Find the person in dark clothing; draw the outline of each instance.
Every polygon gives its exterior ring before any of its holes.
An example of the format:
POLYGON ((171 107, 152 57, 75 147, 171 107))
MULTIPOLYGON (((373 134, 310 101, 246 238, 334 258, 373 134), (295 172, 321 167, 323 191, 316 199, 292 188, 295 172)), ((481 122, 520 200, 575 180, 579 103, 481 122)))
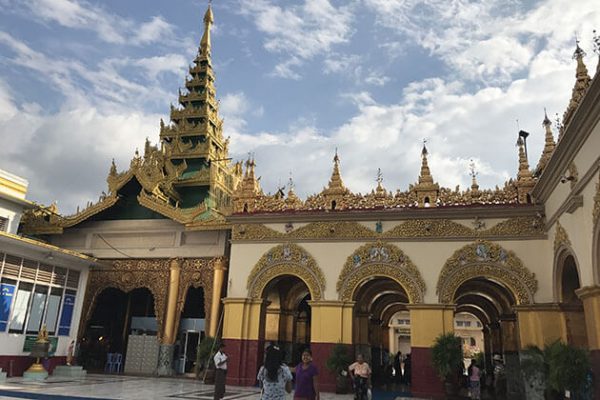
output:
POLYGON ((404 382, 408 385, 412 384, 411 383, 411 373, 412 369, 411 362, 411 354, 407 354, 404 361, 404 382))
POLYGON ((394 361, 394 365, 393 365, 395 373, 395 382, 400 385, 403 381, 403 376, 401 366, 402 357, 402 353, 399 351, 395 354, 394 361))

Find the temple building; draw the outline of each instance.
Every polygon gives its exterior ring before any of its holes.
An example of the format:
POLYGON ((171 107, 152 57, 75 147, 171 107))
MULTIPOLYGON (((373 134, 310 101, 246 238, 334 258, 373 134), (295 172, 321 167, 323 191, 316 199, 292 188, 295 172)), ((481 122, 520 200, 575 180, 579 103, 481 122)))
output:
POLYGON ((254 386, 266 343, 278 342, 285 350, 287 362, 296 363, 303 348, 310 347, 320 372, 321 390, 334 391, 336 378, 325 366, 334 344, 345 343, 353 354, 363 353, 379 375, 391 350, 412 354, 412 393, 416 396, 438 396, 444 388, 431 364, 431 346, 438 335, 461 330, 457 324, 468 314, 483 336, 475 344, 489 366, 494 353, 502 356, 507 366, 509 399, 523 399, 528 395, 519 368, 519 352, 529 345, 541 346, 557 339, 590 350, 596 377, 600 372, 600 81, 590 77, 578 45, 573 57, 576 61, 574 90, 557 133, 546 115, 537 134, 545 135, 545 147, 537 165, 530 162, 520 139, 514 163, 514 178, 493 189, 480 189, 475 171, 467 190, 445 188, 437 183, 428 162, 429 150, 423 145, 420 168, 415 166, 414 182, 404 189, 385 188, 380 175, 376 187, 368 194, 356 194, 343 183, 343 154, 333 154, 331 177, 321 192, 301 200, 291 181, 287 193, 266 194, 260 186, 255 159, 249 158, 244 164, 229 161, 228 141, 223 138, 211 60, 210 28, 214 18, 210 6, 204 17, 204 34, 177 106, 172 106, 170 123, 160 122, 160 144, 146 142, 142 154, 136 152, 127 170, 120 171, 113 162, 107 178, 108 191, 96 202, 67 217, 50 207, 33 209, 25 215, 21 230, 59 246, 98 258, 100 264, 90 269, 78 335, 90 360, 103 351, 125 355, 125 372, 189 372, 197 338, 207 335, 224 339, 230 358, 228 384, 254 386), (143 335, 150 359, 140 360, 128 346, 139 341, 143 335))
POLYGON ((77 338, 80 317, 88 272, 96 263, 95 259, 80 253, 16 234, 20 219, 25 211, 35 209, 36 205, 26 199, 28 181, 6 171, 0 170, 0 381, 7 376, 21 375, 31 364, 32 360, 29 356, 39 331, 45 328, 51 338, 50 343, 50 354, 54 356, 45 367, 51 371, 56 365, 64 364, 69 344, 77 338))

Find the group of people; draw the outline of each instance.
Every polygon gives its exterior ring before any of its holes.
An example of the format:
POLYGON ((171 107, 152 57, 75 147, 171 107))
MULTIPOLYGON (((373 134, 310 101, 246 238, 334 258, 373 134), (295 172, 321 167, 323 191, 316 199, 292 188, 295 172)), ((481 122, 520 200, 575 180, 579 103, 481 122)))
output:
POLYGON ((412 365, 411 356, 412 355, 408 354, 403 358, 402 354, 399 350, 394 357, 393 364, 393 368, 394 372, 393 377, 393 382, 397 384, 402 384, 411 385, 412 365))
MULTIPOLYGON (((261 388, 261 400, 280 400, 285 399, 286 395, 292 392, 292 383, 294 379, 291 368, 284 363, 284 353, 277 345, 270 345, 266 350, 264 364, 259 370, 257 378, 261 388)), ((312 354, 309 348, 303 350, 300 363, 294 368, 295 376, 294 400, 320 400, 318 380, 319 373, 317 368, 312 362, 312 354)), ((368 400, 371 386, 371 368, 360 353, 348 369, 354 387, 356 400, 368 400)), ((225 379, 227 368, 227 356, 224 351, 224 344, 220 344, 219 349, 214 357, 215 368, 216 366, 214 400, 222 400, 225 394, 225 379)))
MULTIPOLYGON (((493 379, 490 379, 489 383, 492 387, 495 399, 506 399, 506 379, 504 363, 501 355, 495 354, 492 359, 494 367, 493 372, 493 379)), ((477 363, 476 359, 472 359, 467 371, 469 387, 469 394, 471 399, 481 399, 481 389, 482 385, 481 382, 484 372, 477 363)))

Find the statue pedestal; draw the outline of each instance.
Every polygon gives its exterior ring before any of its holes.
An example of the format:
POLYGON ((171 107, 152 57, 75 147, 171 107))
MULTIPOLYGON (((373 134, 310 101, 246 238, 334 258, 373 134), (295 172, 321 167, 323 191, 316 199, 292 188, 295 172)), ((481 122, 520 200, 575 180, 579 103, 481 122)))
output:
POLYGON ((48 377, 48 373, 43 367, 41 364, 35 364, 23 373, 23 380, 28 381, 40 381, 44 380, 48 377))
POLYGON ((161 344, 159 348, 158 366, 157 373, 160 376, 170 376, 174 375, 173 365, 174 345, 161 344))
POLYGON ((81 378, 85 378, 88 372, 84 370, 82 366, 75 366, 61 365, 54 368, 52 375, 54 377, 62 377, 81 378))

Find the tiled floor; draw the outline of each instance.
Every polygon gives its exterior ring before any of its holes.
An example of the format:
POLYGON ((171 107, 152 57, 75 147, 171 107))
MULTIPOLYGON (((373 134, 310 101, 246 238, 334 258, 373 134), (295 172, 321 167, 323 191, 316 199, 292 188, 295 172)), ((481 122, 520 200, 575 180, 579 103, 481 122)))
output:
MULTIPOLYGON (((160 399, 165 400, 212 400, 213 387, 191 379, 152 378, 144 377, 99 375, 90 374, 85 379, 51 378, 41 382, 26 382, 19 378, 10 378, 4 383, 0 384, 0 399, 14 399, 21 398, 54 400, 85 399, 113 399, 136 400, 160 399)), ((228 386, 225 400, 259 400, 259 392, 257 388, 237 387, 228 386)), ((352 400, 352 395, 340 395, 325 393, 321 395, 321 400, 352 400)), ((373 400, 378 400, 375 395, 373 400)))

